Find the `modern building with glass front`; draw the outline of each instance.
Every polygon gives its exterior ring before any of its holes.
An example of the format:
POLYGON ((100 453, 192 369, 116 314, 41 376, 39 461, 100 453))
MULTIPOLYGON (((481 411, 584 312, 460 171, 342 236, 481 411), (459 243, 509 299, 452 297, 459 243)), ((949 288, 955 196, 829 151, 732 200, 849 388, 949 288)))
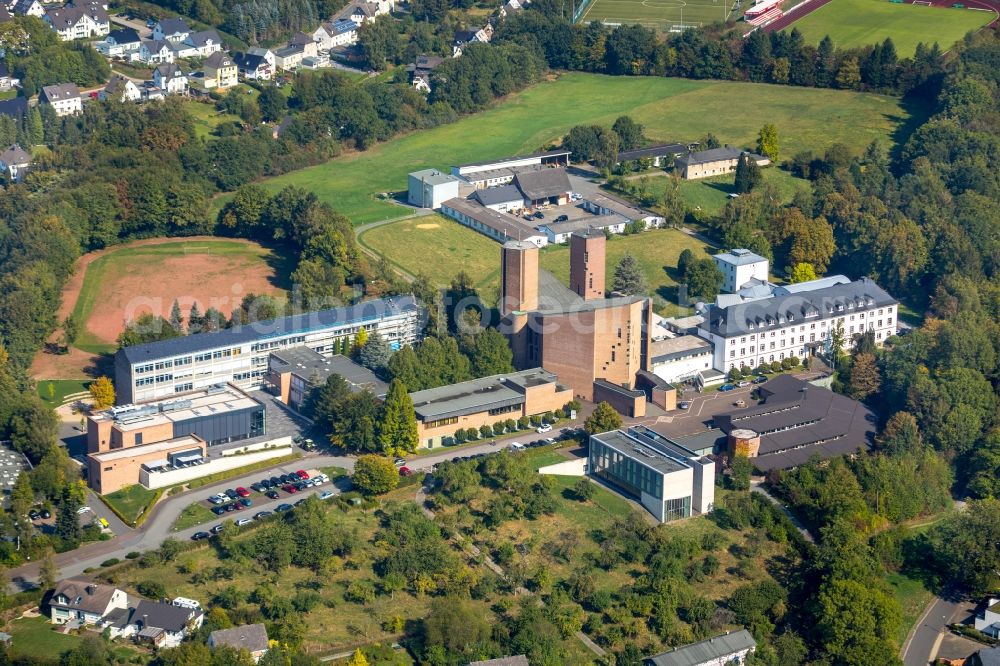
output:
POLYGON ((591 435, 589 447, 588 473, 638 501, 660 521, 664 522, 710 512, 713 508, 715 465, 712 459, 702 456, 643 426, 637 427, 591 435))

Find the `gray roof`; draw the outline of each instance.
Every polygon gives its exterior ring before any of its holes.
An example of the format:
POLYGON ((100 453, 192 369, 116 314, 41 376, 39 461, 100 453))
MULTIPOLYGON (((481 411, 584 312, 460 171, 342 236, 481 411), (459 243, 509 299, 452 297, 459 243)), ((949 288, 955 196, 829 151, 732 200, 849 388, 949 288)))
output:
POLYGON ((748 650, 753 650, 756 646, 756 642, 748 631, 743 629, 711 638, 699 642, 676 648, 674 650, 646 658, 643 662, 648 666, 698 666, 748 650))
POLYGON ((206 30, 197 32, 191 33, 185 41, 190 43, 196 47, 201 47, 206 45, 210 41, 217 44, 221 44, 222 40, 217 31, 213 30, 206 30))
POLYGON ((73 27, 85 16, 90 16, 95 22, 102 23, 109 23, 109 16, 102 6, 95 4, 82 4, 80 5, 67 5, 60 8, 47 10, 46 15, 54 27, 58 30, 65 30, 73 27))
POLYGON ((629 220, 641 219, 652 214, 618 198, 605 194, 601 193, 586 196, 585 202, 622 216, 629 220))
POLYGON ((15 14, 24 15, 30 10, 37 0, 17 0, 14 6, 13 10, 15 14))
POLYGON ((56 84, 42 87, 42 94, 48 102, 60 101, 75 97, 80 97, 80 92, 78 86, 74 83, 66 83, 62 84, 56 84))
POLYGON ((57 583, 50 600, 50 605, 62 608, 66 608, 99 614, 104 612, 117 588, 80 579, 67 579, 57 583), (61 603, 56 600, 61 596, 67 597, 66 603, 61 603))
POLYGON ((588 233, 594 231, 601 233, 600 230, 609 227, 624 224, 626 220, 623 220, 621 216, 617 215, 598 215, 559 222, 543 223, 539 224, 537 228, 546 228, 554 234, 558 234, 578 232, 588 233))
POLYGON ((131 28, 121 28, 109 32, 109 33, 106 37, 107 40, 112 40, 117 44, 121 45, 126 44, 133 44, 141 42, 141 39, 136 31, 131 28))
POLYGON ((761 385, 759 390, 764 398, 763 403, 743 409, 737 409, 713 416, 714 424, 726 434, 738 429, 749 429, 760 435, 759 455, 751 460, 760 470, 781 469, 798 466, 817 456, 824 459, 855 452, 858 448, 867 449, 874 435, 876 419, 873 413, 862 404, 847 397, 788 375, 780 375, 761 385))
POLYGON ((413 73, 421 73, 425 74, 432 70, 442 63, 446 58, 421 54, 416 57, 415 62, 407 66, 407 71, 413 73))
POLYGON ((536 200, 566 194, 573 190, 565 170, 561 168, 552 168, 535 171, 521 172, 514 176, 514 183, 521 191, 527 199, 536 200))
POLYGON ((173 78, 179 76, 183 76, 183 73, 180 67, 175 63, 161 63, 153 70, 156 72, 162 77, 166 79, 173 78))
POLYGON ((714 255, 714 258, 736 266, 741 266, 766 261, 767 259, 744 248, 737 248, 728 252, 724 252, 714 255))
POLYGON ((640 296, 626 296, 609 298, 585 300, 569 288, 553 275, 544 269, 540 269, 538 284, 539 305, 531 316, 543 319, 547 316, 559 316, 571 313, 591 311, 624 305, 648 300, 640 296))
POLYGON ((684 335, 652 342, 650 355, 652 363, 669 361, 688 357, 704 353, 711 353, 712 347, 711 343, 697 336, 691 335, 684 335))
POLYGON ((592 435, 591 440, 596 441, 641 464, 663 474, 671 474, 691 467, 690 460, 698 456, 693 452, 686 450, 654 431, 640 427, 627 430, 616 430, 592 435))
POLYGON ((291 44, 274 51, 276 57, 281 58, 286 58, 299 53, 304 53, 305 46, 301 45, 291 44))
POLYGON ((541 368, 535 368, 516 372, 494 375, 455 384, 410 393, 418 420, 430 421, 457 416, 472 414, 494 409, 523 404, 525 400, 524 394, 526 388, 545 384, 556 384, 559 388, 557 376, 541 368))
POLYGON ((746 153, 756 161, 766 161, 766 157, 728 146, 718 148, 710 149, 703 151, 689 153, 676 158, 676 162, 683 165, 694 165, 714 162, 726 160, 737 160, 742 154, 746 153))
POLYGON ((264 54, 252 53, 249 51, 245 53, 234 53, 232 57, 238 68, 243 71, 256 71, 262 65, 269 65, 264 54))
POLYGON ((438 185, 453 182, 459 182, 459 179, 453 175, 442 172, 436 169, 426 169, 409 173, 411 177, 418 179, 427 184, 434 185, 438 185))
POLYGON ((176 18, 169 18, 160 20, 158 26, 164 35, 171 35, 190 32, 190 28, 184 19, 178 17, 176 18))
POLYGON ((990 648, 985 648, 981 649, 972 655, 966 663, 970 666, 1000 666, 1000 647, 994 647, 990 648))
POLYGON ((127 347, 116 352, 131 364, 247 343, 325 328, 379 320, 389 316, 415 311, 419 312, 422 308, 411 294, 389 298, 367 301, 351 306, 297 314, 281 318, 238 326, 220 331, 182 336, 176 338, 127 347))
POLYGON ((278 372, 290 372, 308 382, 316 380, 317 384, 325 382, 329 376, 336 374, 344 378, 356 393, 368 388, 377 396, 385 395, 388 386, 376 376, 370 370, 346 357, 338 354, 330 357, 325 356, 308 347, 302 346, 272 352, 271 356, 274 360, 269 367, 278 372))
POLYGON ((479 204, 460 197, 456 197, 443 202, 441 206, 453 209, 512 240, 524 240, 535 237, 543 237, 543 234, 514 216, 487 208, 479 204))
POLYGON ((238 649, 244 649, 250 652, 266 651, 269 645, 266 627, 260 623, 236 626, 231 628, 212 631, 209 637, 210 641, 213 645, 226 645, 238 649))
POLYGON ((798 294, 779 295, 723 308, 712 305, 701 328, 724 337, 781 328, 795 323, 820 320, 843 316, 859 309, 896 305, 897 301, 869 278, 864 277, 856 281, 845 284, 839 284, 798 294))
POLYGON ((175 633, 182 631, 192 617, 200 612, 187 608, 161 602, 142 599, 138 604, 132 614, 131 623, 144 628, 156 628, 175 633))
POLYGON ((774 290, 774 295, 793 294, 816 290, 838 285, 850 283, 850 279, 840 274, 803 282, 778 286, 774 290))
POLYGON ((702 450, 717 451, 724 451, 727 443, 727 436, 720 429, 712 429, 689 435, 672 438, 680 445, 697 452, 702 450))
POLYGON ((477 190, 473 193, 472 197, 484 206, 515 202, 523 202, 523 197, 519 189, 513 185, 503 185, 505 186, 477 190))
MULTIPOLYGON (((472 167, 494 165, 498 168, 503 168, 506 163, 534 158, 545 158, 568 157, 571 153, 571 151, 560 149, 537 152, 521 156, 517 156, 456 165, 456 168, 472 167)), ((474 35, 476 31, 471 31, 470 34, 474 35)))
POLYGON ((204 63, 206 67, 211 67, 216 69, 224 67, 230 67, 235 65, 231 57, 227 54, 220 51, 213 53, 207 58, 204 63))
POLYGON ((107 93, 112 94, 120 90, 125 89, 130 80, 119 74, 113 75, 103 90, 107 93))
POLYGON ((617 162, 630 161, 639 159, 645 157, 651 157, 674 156, 682 153, 687 150, 687 145, 675 143, 673 144, 665 144, 618 152, 617 162))
POLYGON ((172 43, 167 40, 146 40, 142 45, 151 53, 157 53, 161 51, 165 48, 168 50, 175 51, 176 49, 173 43, 172 43))
POLYGON ((32 156, 18 145, 18 144, 14 144, 2 153, 0 153, 0 162, 7 165, 19 165, 30 164, 32 160, 32 156))
POLYGON ((468 666, 530 666, 530 663, 525 655, 518 655, 494 659, 470 662, 468 666))

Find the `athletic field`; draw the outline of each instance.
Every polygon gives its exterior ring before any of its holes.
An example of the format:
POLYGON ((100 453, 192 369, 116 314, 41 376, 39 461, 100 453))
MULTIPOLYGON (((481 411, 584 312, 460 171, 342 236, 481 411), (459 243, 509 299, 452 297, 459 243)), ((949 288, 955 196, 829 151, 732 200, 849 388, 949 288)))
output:
POLYGON ((993 12, 970 9, 960 9, 922 4, 897 4, 882 0, 833 0, 793 23, 788 29, 797 28, 808 42, 817 44, 828 34, 838 48, 859 47, 883 42, 887 37, 891 37, 901 58, 912 56, 919 41, 929 44, 937 42, 943 50, 948 50, 969 31, 977 30, 990 23, 996 16, 993 12))
POLYGON ((638 24, 664 32, 678 32, 686 28, 701 27, 712 23, 725 21, 735 6, 739 6, 739 0, 592 0, 582 13, 577 22, 603 22, 610 25, 625 24, 638 24))

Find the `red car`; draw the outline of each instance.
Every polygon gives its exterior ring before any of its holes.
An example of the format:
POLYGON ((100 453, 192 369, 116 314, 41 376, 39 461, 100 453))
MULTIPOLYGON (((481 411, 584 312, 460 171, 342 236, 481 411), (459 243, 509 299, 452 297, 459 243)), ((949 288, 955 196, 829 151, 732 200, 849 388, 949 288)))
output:
POLYGON ((309 479, 309 474, 304 470, 299 470, 294 473, 301 479, 304 480, 309 479))
POLYGON ((250 492, 246 488, 242 487, 238 487, 234 490, 240 497, 245 498, 250 497, 250 492))
POLYGON ((292 494, 293 494, 299 491, 298 490, 294 485, 288 484, 283 487, 283 488, 287 493, 292 494))
POLYGON ((409 468, 405 466, 404 466, 399 469, 399 472, 400 476, 407 477, 412 475, 413 471, 409 468))

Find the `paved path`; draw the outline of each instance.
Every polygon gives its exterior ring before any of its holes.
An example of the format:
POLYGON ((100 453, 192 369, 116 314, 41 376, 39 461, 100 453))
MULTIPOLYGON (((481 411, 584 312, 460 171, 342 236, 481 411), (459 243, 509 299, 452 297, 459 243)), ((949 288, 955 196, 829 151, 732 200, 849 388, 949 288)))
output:
MULTIPOLYGON (((405 220, 436 214, 433 210, 424 208, 414 209, 413 213, 392 219, 382 220, 362 225, 355 228, 355 235, 359 245, 364 253, 369 256, 376 259, 381 259, 382 255, 364 243, 363 238, 364 234, 373 229, 405 220)), ((408 283, 415 281, 415 276, 401 268, 398 264, 389 260, 394 270, 408 283)))
POLYGON ((777 498, 773 496, 762 486, 760 481, 754 481, 751 485, 751 491, 760 494, 777 507, 787 516, 796 528, 809 543, 816 543, 812 535, 795 515, 777 498))
MULTIPOLYGON (((927 608, 915 626, 903 647, 903 658, 904 666, 926 666, 935 660, 947 626, 964 614, 967 605, 957 598, 945 598, 937 597, 927 608)), ((952 595, 945 593, 947 597, 952 595)))

